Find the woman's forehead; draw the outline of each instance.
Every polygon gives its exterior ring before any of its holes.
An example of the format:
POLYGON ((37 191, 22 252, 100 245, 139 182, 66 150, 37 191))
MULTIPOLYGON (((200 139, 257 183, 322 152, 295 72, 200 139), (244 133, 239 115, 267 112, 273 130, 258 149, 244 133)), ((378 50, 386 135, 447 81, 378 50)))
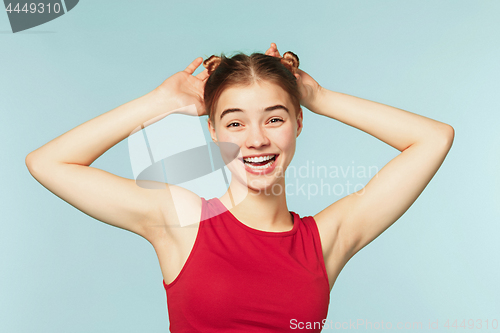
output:
POLYGON ((292 102, 288 93, 278 85, 264 81, 249 85, 241 86, 233 86, 225 89, 221 94, 217 102, 215 116, 219 117, 222 111, 227 108, 238 108, 247 111, 263 110, 271 106, 279 104, 285 105, 290 110, 292 106, 292 102))

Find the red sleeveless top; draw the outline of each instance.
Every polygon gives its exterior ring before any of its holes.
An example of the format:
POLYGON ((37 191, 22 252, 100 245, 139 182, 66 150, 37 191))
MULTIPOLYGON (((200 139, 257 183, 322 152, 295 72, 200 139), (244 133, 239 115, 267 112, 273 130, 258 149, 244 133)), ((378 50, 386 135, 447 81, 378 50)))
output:
POLYGON ((312 216, 301 217, 291 211, 294 223, 292 230, 283 232, 270 232, 254 229, 240 222, 222 203, 217 197, 209 200, 202 199, 201 219, 196 239, 192 250, 179 274, 173 282, 167 285, 163 282, 166 291, 171 333, 186 332, 296 332, 299 321, 317 328, 308 332, 321 332, 319 324, 326 318, 330 299, 330 290, 322 252, 319 234, 315 221, 312 216))

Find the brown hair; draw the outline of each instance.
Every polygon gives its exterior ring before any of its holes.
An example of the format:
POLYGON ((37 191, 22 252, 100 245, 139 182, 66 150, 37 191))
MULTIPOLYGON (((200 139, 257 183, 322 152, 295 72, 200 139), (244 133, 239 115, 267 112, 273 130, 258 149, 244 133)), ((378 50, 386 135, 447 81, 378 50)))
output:
POLYGON ((224 55, 220 57, 213 55, 204 61, 203 64, 210 75, 205 85, 204 96, 205 107, 210 120, 214 124, 215 109, 216 103, 222 92, 227 88, 236 85, 248 85, 263 80, 276 84, 288 93, 295 108, 295 112, 297 117, 300 107, 300 94, 295 75, 299 65, 299 59, 293 52, 286 52, 282 58, 267 55, 260 53, 254 53, 249 56, 242 53, 237 54, 229 58, 224 55))

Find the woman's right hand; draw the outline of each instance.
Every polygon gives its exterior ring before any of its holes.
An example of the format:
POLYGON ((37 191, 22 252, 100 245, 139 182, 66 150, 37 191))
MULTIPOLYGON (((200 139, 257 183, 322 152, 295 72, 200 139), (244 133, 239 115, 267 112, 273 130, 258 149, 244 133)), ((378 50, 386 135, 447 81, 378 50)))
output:
POLYGON ((167 79, 159 86, 155 90, 159 98, 160 102, 171 108, 179 109, 194 104, 196 107, 197 114, 192 114, 188 111, 182 111, 181 113, 197 116, 207 115, 203 99, 205 83, 209 76, 207 69, 205 69, 195 76, 192 75, 197 68, 202 64, 204 58, 198 57, 184 70, 176 73, 167 79))

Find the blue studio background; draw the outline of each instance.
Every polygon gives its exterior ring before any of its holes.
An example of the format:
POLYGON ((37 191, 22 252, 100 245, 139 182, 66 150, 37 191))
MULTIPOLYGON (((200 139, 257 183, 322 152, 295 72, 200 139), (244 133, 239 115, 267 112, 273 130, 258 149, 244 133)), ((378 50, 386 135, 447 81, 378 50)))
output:
MULTIPOLYGON (((301 67, 326 88, 408 110, 453 125, 456 141, 441 168, 413 206, 388 230, 352 258, 341 273, 332 291, 328 320, 342 323, 360 319, 374 323, 423 323, 423 330, 429 330, 428 323, 439 321, 439 332, 447 320, 482 320, 483 326, 500 317, 498 278, 500 177, 498 173, 500 140, 497 131, 500 120, 498 101, 500 69, 499 19, 500 1, 412 0, 299 1, 110 1, 83 0, 70 12, 43 25, 13 35, 6 13, 0 13, 0 123, 2 185, 0 195, 0 332, 167 332, 166 297, 159 265, 152 245, 137 235, 100 222, 77 210, 41 186, 28 172, 24 158, 30 152, 80 124, 148 92, 176 72, 184 69, 193 59, 221 53, 265 51, 273 41, 281 52, 292 50, 300 57, 301 67)), ((362 131, 304 110, 304 126, 292 165, 298 168, 308 163, 321 166, 381 168, 400 152, 362 131)), ((315 214, 345 194, 313 194, 294 193, 288 196, 289 209, 302 216, 315 214)), ((92 166, 133 179, 126 139, 105 153, 92 166)), ((310 183, 366 184, 370 179, 348 173, 338 178, 309 178, 310 183)))

